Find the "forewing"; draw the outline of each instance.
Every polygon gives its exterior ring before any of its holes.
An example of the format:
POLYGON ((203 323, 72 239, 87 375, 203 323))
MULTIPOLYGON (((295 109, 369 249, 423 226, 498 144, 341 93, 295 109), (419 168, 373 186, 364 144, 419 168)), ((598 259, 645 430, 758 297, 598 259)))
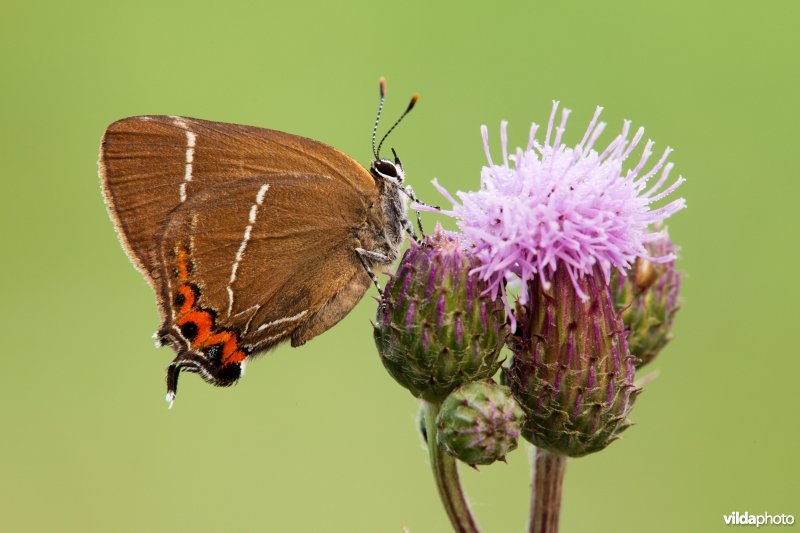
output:
POLYGON ((350 311, 369 285, 369 279, 355 251, 358 244, 355 233, 366 219, 368 206, 361 196, 335 179, 321 175, 269 174, 253 178, 209 187, 187 199, 170 216, 159 245, 165 282, 160 300, 165 321, 163 331, 178 331, 182 304, 179 286, 189 284, 196 289, 196 307, 211 310, 215 329, 235 331, 245 349, 250 352, 268 348, 300 330, 345 289, 359 293, 349 299, 340 316, 350 311))
POLYGON ((101 144, 99 166, 105 197, 121 239, 132 261, 145 275, 158 293, 159 254, 157 244, 171 212, 208 188, 249 179, 258 175, 271 174, 274 180, 298 174, 327 176, 352 194, 374 199, 377 192, 373 179, 363 167, 342 152, 313 140, 273 130, 180 117, 162 116, 143 116, 123 119, 108 126, 101 144))

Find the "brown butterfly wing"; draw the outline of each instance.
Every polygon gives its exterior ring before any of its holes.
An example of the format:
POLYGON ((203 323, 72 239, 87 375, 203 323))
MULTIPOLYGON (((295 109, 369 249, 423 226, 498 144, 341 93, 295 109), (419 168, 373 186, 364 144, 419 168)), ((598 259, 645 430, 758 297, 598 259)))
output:
POLYGON ((358 246, 357 232, 366 222, 369 205, 364 198, 327 175, 269 174, 249 179, 209 187, 189 198, 171 214, 160 243, 163 282, 160 303, 165 320, 162 330, 164 340, 182 350, 200 351, 220 341, 219 333, 227 331, 236 336, 237 345, 230 344, 220 360, 223 365, 291 338, 294 345, 300 344, 331 327, 348 313, 369 287, 371 281, 355 251, 358 246), (192 325, 187 329, 187 316, 192 325))
POLYGON ((304 174, 328 176, 352 193, 374 199, 377 193, 373 179, 363 167, 342 152, 317 141, 273 130, 172 116, 143 116, 123 119, 110 125, 103 136, 100 152, 99 166, 105 197, 122 242, 133 262, 159 293, 159 257, 157 245, 170 213, 194 195, 209 187, 266 174, 283 175, 304 174))

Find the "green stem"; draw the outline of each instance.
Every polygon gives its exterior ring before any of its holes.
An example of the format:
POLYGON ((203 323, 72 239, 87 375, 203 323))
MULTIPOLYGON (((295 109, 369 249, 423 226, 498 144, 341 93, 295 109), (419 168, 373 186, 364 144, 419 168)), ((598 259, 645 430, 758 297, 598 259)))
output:
POLYGON ((479 529, 473 517, 460 484, 456 462, 454 458, 444 453, 436 443, 437 430, 435 420, 442 405, 423 401, 428 445, 431 466, 440 496, 455 532, 460 533, 479 533, 479 529))
POLYGON ((558 533, 562 489, 567 457, 559 454, 555 454, 539 448, 535 448, 535 455, 532 459, 533 467, 533 475, 529 529, 529 533, 558 533))

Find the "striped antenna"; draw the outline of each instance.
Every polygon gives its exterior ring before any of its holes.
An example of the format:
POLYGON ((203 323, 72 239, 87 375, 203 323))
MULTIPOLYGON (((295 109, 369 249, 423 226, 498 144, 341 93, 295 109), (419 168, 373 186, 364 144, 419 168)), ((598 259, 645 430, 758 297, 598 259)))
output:
POLYGON ((400 123, 405 117, 414 107, 419 98, 419 94, 415 94, 412 98, 407 108, 404 112, 391 127, 386 133, 383 137, 378 146, 377 152, 375 154, 376 159, 379 159, 379 154, 382 146, 384 142, 389 135, 400 123))
POLYGON ((372 136, 372 149, 375 159, 379 159, 375 144, 376 140, 377 130, 379 123, 385 98, 386 86, 385 78, 381 76, 379 80, 380 92, 380 96, 378 109, 377 114, 374 125, 372 136))

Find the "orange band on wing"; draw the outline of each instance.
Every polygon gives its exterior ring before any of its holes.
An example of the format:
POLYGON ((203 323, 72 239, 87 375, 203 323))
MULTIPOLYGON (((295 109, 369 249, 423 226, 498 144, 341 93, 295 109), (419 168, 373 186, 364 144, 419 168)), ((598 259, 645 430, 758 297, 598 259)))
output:
POLYGON ((236 350, 238 351, 233 352, 227 360, 223 360, 223 364, 236 363, 240 363, 247 357, 246 353, 240 350, 236 350))
POLYGON ((180 295, 183 296, 183 303, 178 313, 179 316, 183 315, 187 313, 193 308, 196 301, 196 295, 194 289, 189 285, 180 285, 177 290, 180 295))
POLYGON ((189 264, 189 256, 185 249, 179 249, 177 255, 177 261, 178 277, 179 281, 184 282, 188 280, 190 271, 189 264))
POLYGON ((239 340, 236 332, 228 329, 217 329, 213 312, 199 307, 198 302, 200 294, 199 288, 188 282, 192 271, 191 256, 185 249, 178 249, 176 260, 176 271, 179 284, 176 290, 177 294, 175 302, 181 306, 175 312, 175 323, 189 343, 192 348, 207 348, 221 343, 222 347, 221 361, 222 365, 240 363, 246 359, 248 353, 239 347, 239 340))
POLYGON ((221 358, 223 365, 232 362, 239 362, 247 356, 239 349, 238 342, 238 338, 236 334, 228 330, 223 330, 207 338, 204 342, 204 346, 207 346, 215 344, 223 344, 223 350, 221 358))
POLYGON ((213 321, 213 317, 209 312, 202 310, 194 310, 187 313, 177 320, 176 324, 180 327, 190 323, 194 323, 197 329, 197 332, 193 339, 189 339, 193 347, 201 345, 212 333, 213 321))

